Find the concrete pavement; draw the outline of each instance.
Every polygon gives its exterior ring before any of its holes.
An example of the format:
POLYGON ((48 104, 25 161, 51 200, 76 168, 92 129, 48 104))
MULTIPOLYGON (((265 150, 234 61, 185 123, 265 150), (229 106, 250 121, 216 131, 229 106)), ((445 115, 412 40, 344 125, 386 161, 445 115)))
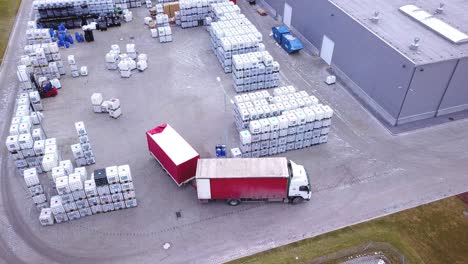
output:
MULTIPOLYGON (((215 79, 220 75, 226 94, 233 96, 231 75, 225 75, 210 48, 209 35, 203 28, 183 29, 173 27, 174 42, 161 44, 150 37, 150 33, 143 25, 146 8, 133 9, 134 21, 121 27, 95 33, 96 42, 77 44, 62 52, 62 57, 73 53, 79 65, 87 65, 91 75, 75 79, 68 75, 61 81, 63 86, 58 97, 44 100, 45 129, 48 136, 57 138, 63 158, 71 158, 69 145, 77 141, 73 123, 80 120, 85 122, 98 160, 94 168, 129 163, 132 169, 139 207, 83 219, 50 227, 41 227, 37 219, 38 215, 27 195, 23 181, 16 173, 5 149, 1 147, 0 210, 0 253, 5 253, 7 263, 87 263, 91 262, 110 263, 219 263, 409 208, 468 190, 468 158, 466 132, 468 128, 468 120, 455 121, 434 127, 393 136, 349 95, 340 83, 329 87, 324 84, 326 65, 317 58, 304 53, 289 56, 268 36, 274 21, 269 17, 260 17, 244 1, 239 1, 243 11, 263 33, 267 49, 280 64, 283 83, 290 84, 315 95, 335 110, 329 143, 303 150, 285 153, 287 157, 305 166, 311 176, 313 193, 311 201, 297 206, 274 203, 248 203, 232 208, 221 202, 205 204, 198 204, 195 190, 189 186, 177 188, 147 152, 144 131, 163 122, 171 123, 204 157, 214 157, 214 145, 223 142, 227 133, 229 148, 238 142, 231 111, 224 112, 224 93, 215 79), (112 44, 117 43, 122 47, 131 42, 135 43, 138 51, 149 55, 149 69, 143 73, 136 73, 129 79, 121 79, 117 73, 105 69, 104 56, 112 44), (114 96, 121 99, 124 116, 116 120, 92 112, 89 98, 93 92, 101 92, 107 97, 114 96), (166 241, 172 245, 167 251, 161 248, 166 241), (182 218, 175 218, 176 211, 182 212, 182 218)), ((10 116, 13 106, 13 95, 17 88, 15 72, 17 60, 24 44, 24 33, 32 1, 24 0, 0 76, 2 85, 0 117, 10 116)), ((2 138, 6 137, 10 118, 1 118, 2 138)))

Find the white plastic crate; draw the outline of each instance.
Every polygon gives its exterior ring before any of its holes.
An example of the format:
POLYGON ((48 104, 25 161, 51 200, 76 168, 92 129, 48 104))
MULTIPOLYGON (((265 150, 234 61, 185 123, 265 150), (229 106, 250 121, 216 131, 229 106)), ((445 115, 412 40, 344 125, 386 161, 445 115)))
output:
POLYGON ((35 185, 39 185, 40 183, 36 168, 29 168, 31 169, 26 169, 23 173, 24 181, 25 179, 26 186, 30 187, 35 185))
POLYGON ((60 195, 70 193, 71 191, 69 184, 69 180, 68 176, 64 176, 56 179, 56 187, 57 191, 60 195))
POLYGON ((83 190, 84 189, 80 174, 77 173, 73 173, 69 175, 68 184, 71 191, 83 190))
POLYGON ((129 165, 120 165, 122 166, 118 166, 118 174, 120 183, 123 183, 132 181, 132 176, 131 172, 130 167, 129 165))
POLYGON ((111 184, 116 183, 120 181, 118 171, 118 167, 116 166, 109 166, 111 167, 106 167, 106 174, 108 183, 111 184))
POLYGON ((51 208, 43 208, 39 216, 39 221, 41 225, 45 226, 49 225, 53 225, 54 223, 54 217, 53 217, 51 208))

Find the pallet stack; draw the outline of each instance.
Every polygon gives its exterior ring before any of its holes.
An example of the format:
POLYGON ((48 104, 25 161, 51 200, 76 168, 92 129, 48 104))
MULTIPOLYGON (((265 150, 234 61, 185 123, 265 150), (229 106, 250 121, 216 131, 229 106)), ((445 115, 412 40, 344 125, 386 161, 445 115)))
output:
POLYGON ((236 15, 235 19, 216 22, 212 22, 209 31, 211 37, 212 47, 213 51, 217 57, 226 73, 232 72, 232 56, 234 55, 255 52, 260 50, 264 51, 263 39, 262 35, 250 21, 242 15, 236 15))
POLYGON ((113 44, 112 46, 111 44, 111 50, 106 54, 105 58, 106 64, 106 68, 109 70, 114 70, 118 69, 118 64, 120 59, 119 54, 120 56, 120 48, 117 44, 113 44))
MULTIPOLYGON (((114 12, 114 1, 112 0, 45 0, 33 0, 33 9, 38 13, 39 19, 55 19, 72 17, 79 16, 84 16, 92 14, 99 15, 102 13, 114 12)), ((81 28, 81 24, 77 26, 81 28)))
POLYGON ((40 125, 43 118, 42 112, 36 112, 31 106, 43 109, 37 91, 29 93, 20 92, 15 106, 15 113, 12 119, 9 131, 9 136, 5 139, 6 146, 11 155, 20 174, 25 170, 29 168, 35 168, 38 173, 43 173, 43 168, 42 164, 46 148, 45 139, 45 135, 40 125), (34 100, 33 104, 30 100, 34 100))
POLYGON ((79 167, 84 166, 91 165, 95 163, 95 158, 90 141, 89 140, 88 134, 84 124, 82 121, 80 121, 75 123, 75 128, 78 135, 79 143, 70 146, 75 160, 76 165, 79 167))
POLYGON ((136 49, 135 44, 131 43, 126 45, 126 53, 128 57, 134 60, 137 58, 137 53, 136 49))
POLYGON ((126 78, 127 78, 131 77, 132 73, 132 70, 135 70, 137 67, 136 62, 126 54, 122 54, 121 56, 120 54, 120 60, 118 64, 119 71, 121 75, 121 77, 126 78))
POLYGON ((121 106, 120 104, 120 100, 116 98, 111 98, 111 99, 107 101, 107 107, 110 118, 111 117, 115 119, 119 118, 122 114, 121 106))
POLYGON ((172 42, 173 38, 172 37, 172 30, 170 26, 161 26, 163 27, 158 27, 158 31, 159 39, 160 43, 172 42))
POLYGON ((103 13, 113 13, 115 6, 113 0, 33 0, 33 8, 37 14, 39 24, 46 27, 55 27, 62 23, 64 23, 67 28, 81 28, 82 17, 89 17, 101 15, 103 13))
POLYGON ((233 3, 226 0, 180 0, 179 3, 178 10, 174 8, 171 12, 176 19, 176 24, 179 25, 183 28, 188 28, 200 26, 204 25, 206 17, 210 17, 213 15, 212 10, 214 5, 233 6, 233 3))
POLYGON ((156 24, 156 25, 158 28, 161 27, 169 26, 169 16, 167 14, 161 13, 163 14, 157 14, 155 18, 156 24))
POLYGON ((75 60, 74 55, 69 55, 68 57, 68 61, 70 68, 72 77, 79 77, 80 75, 78 68, 78 67, 75 60))
POLYGON ((244 94, 235 96, 235 112, 236 125, 239 131, 241 145, 239 149, 242 153, 242 157, 261 157, 270 155, 274 155, 295 149, 299 149, 319 144, 326 143, 328 139, 333 111, 329 106, 320 104, 315 96, 309 96, 305 91, 297 92, 292 86, 275 89, 273 98, 267 91, 244 94))
POLYGON ((279 63, 273 60, 273 58, 268 51, 263 51, 261 52, 256 52, 234 55, 232 56, 233 68, 232 76, 234 81, 234 87, 237 93, 272 88, 278 86, 280 77, 279 72, 279 63))
POLYGON ((54 167, 58 166, 60 160, 60 156, 58 150, 56 140, 55 138, 44 139, 44 155, 42 161, 42 168, 44 172, 46 172, 51 171, 54 167))
POLYGON ((218 21, 223 20, 230 15, 238 15, 241 13, 239 7, 231 1, 218 1, 210 4, 210 8, 209 8, 211 16, 213 20, 214 21, 218 21))
POLYGON ((46 225, 51 225, 55 222, 60 223, 79 219, 88 216, 128 208, 137 207, 137 202, 130 167, 127 165, 109 167, 102 169, 95 170, 89 180, 85 168, 76 168, 74 173, 56 179, 56 188, 58 195, 51 197, 50 207, 42 211, 39 217, 41 224, 46 225), (49 217, 52 213, 53 218, 49 217))
POLYGON ((21 56, 19 64, 22 69, 18 68, 18 77, 22 89, 32 89, 30 81, 31 75, 32 73, 36 81, 41 77, 45 77, 50 80, 55 78, 60 79, 60 76, 65 74, 65 70, 59 50, 58 44, 52 41, 52 38, 49 29, 38 29, 36 23, 33 21, 29 21, 26 36, 28 44, 24 48, 24 56, 21 56))
POLYGON ((37 208, 41 209, 47 207, 47 199, 44 193, 44 189, 40 182, 39 178, 38 173, 35 168, 32 168, 25 170, 23 175, 26 185, 37 208))
MULTIPOLYGON (((34 118, 40 118, 39 115, 43 115, 36 112, 38 111, 42 111, 43 109, 43 107, 41 99, 38 91, 33 91, 28 93, 29 99, 29 101, 32 107, 33 111, 31 114, 34 118)), ((26 98, 22 99, 24 100, 28 99, 26 98)), ((38 124, 41 122, 35 122, 38 124)), ((33 123, 35 123, 34 121, 33 123)))
POLYGON ((141 72, 142 72, 146 70, 148 66, 147 61, 147 55, 142 53, 143 54, 139 54, 137 58, 138 59, 137 64, 137 69, 141 72))
POLYGON ((195 1, 191 0, 181 0, 179 2, 180 10, 178 11, 180 16, 180 24, 182 28, 186 28, 195 27, 202 25, 205 17, 209 16, 209 6, 208 1, 196 0, 195 1))
POLYGON ((142 5, 142 1, 140 0, 114 0, 116 7, 120 7, 122 9, 134 8, 141 7, 142 5))
MULTIPOLYGON (((59 162, 58 166, 54 167, 48 175, 51 182, 51 183, 55 184, 57 179, 61 177, 67 176, 73 173, 74 171, 73 165, 70 160, 65 160, 59 162)), ((77 168, 77 171, 80 171, 80 168, 77 168)))

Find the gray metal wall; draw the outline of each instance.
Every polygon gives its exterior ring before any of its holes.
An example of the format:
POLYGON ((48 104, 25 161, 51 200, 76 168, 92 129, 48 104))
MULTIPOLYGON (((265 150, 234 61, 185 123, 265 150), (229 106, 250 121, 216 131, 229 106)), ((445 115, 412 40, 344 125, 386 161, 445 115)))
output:
POLYGON ((441 101, 446 89, 449 85, 452 74, 455 70, 457 60, 451 60, 442 62, 417 66, 415 73, 411 82, 410 88, 407 93, 402 110, 398 119, 398 124, 402 124, 428 118, 435 117, 441 101))
POLYGON ((449 85, 442 100, 439 108, 438 115, 442 115, 460 111, 468 109, 468 58, 465 58, 458 61, 457 67, 454 72, 449 85))
POLYGON ((283 13, 285 0, 264 0, 271 8, 275 10, 277 14, 283 16, 283 13))
MULTIPOLYGON (((311 42, 315 46, 320 50, 323 37, 325 34, 335 42, 333 64, 348 76, 357 86, 352 86, 353 91, 391 125, 395 125, 413 73, 414 64, 384 42, 334 5, 326 0, 290 0, 286 2, 292 7, 292 26, 311 42)), ((266 0, 266 2, 282 12, 284 1, 266 0)))

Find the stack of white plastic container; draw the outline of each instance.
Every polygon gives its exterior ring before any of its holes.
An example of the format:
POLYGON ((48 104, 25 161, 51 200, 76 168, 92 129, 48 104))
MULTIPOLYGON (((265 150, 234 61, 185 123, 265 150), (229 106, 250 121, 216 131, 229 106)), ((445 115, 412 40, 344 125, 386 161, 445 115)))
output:
POLYGON ((145 3, 147 8, 151 8, 153 5, 152 6, 152 1, 150 0, 146 0, 146 2, 145 3))
MULTIPOLYGON (((60 156, 58 150, 57 143, 55 138, 44 139, 44 155, 42 161, 42 168, 44 172, 46 172, 51 171, 54 167, 58 166, 60 160, 60 156)), ((39 144, 38 149, 43 147, 40 146, 43 144, 39 144)))
POLYGON ((269 155, 273 155, 296 149, 299 149, 319 144, 326 143, 328 139, 333 111, 328 105, 319 104, 315 96, 309 96, 305 91, 297 92, 292 86, 275 89, 273 98, 266 93, 258 92, 235 96, 236 106, 235 110, 236 122, 240 135, 242 157, 261 157, 269 155), (241 130, 246 127, 247 129, 241 130))
MULTIPOLYGON (((37 172, 42 173, 43 169, 42 163, 46 148, 44 132, 40 126, 43 116, 41 112, 36 112, 31 109, 30 97, 29 93, 21 92, 16 101, 15 112, 10 124, 9 135, 6 139, 6 146, 12 157, 18 170, 21 174, 26 168, 36 168, 37 172)), ((34 98, 38 97, 37 92, 31 92, 31 98, 34 98)), ((43 106, 37 101, 31 105, 38 107, 43 106)), ((47 147, 48 155, 51 149, 47 147)))
POLYGON ((77 64, 76 66, 76 61, 74 55, 69 55, 68 57, 68 61, 71 71, 71 73, 72 77, 87 76, 88 74, 88 70, 87 66, 81 66, 79 70, 77 64))
POLYGON ((128 165, 107 167, 106 169, 95 170, 89 180, 85 168, 76 168, 74 172, 57 178, 55 184, 58 195, 51 197, 50 210, 43 210, 39 218, 42 225, 51 225, 55 222, 60 223, 78 219, 83 217, 122 209, 136 207, 137 204, 131 171, 128 165), (53 219, 49 216, 51 212, 53 219))
MULTIPOLYGON (((87 0, 88 7, 91 14, 99 14, 99 15, 103 13, 114 12, 114 0, 87 0)), ((79 3, 81 2, 82 3, 84 1, 78 1, 74 0, 79 3)))
POLYGON ((108 113, 110 117, 116 119, 122 115, 121 105, 120 104, 120 100, 116 98, 112 98, 108 100, 103 100, 103 97, 101 93, 93 93, 91 97, 91 102, 93 107, 93 111, 96 113, 108 113))
POLYGON ((137 64, 137 69, 141 72, 142 72, 146 70, 148 66, 147 61, 147 55, 142 53, 143 54, 139 54, 137 58, 138 59, 137 64))
MULTIPOLYGON (((157 4, 156 5, 156 14, 164 14, 164 6, 161 2, 157 4)), ((155 20, 155 15, 154 18, 155 20)))
POLYGON ((233 61, 233 71, 232 75, 236 92, 244 92, 262 89, 267 89, 279 86, 279 63, 273 60, 273 58, 268 51, 263 51, 261 52, 256 52, 233 55, 232 59, 233 61))
POLYGON ((209 2, 206 0, 179 0, 180 9, 179 13, 180 19, 180 24, 182 28, 186 28, 195 27, 203 25, 203 21, 209 14, 209 2))
POLYGON ((221 64, 226 74, 232 72, 232 56, 234 55, 260 51, 264 51, 263 39, 262 34, 257 29, 244 15, 240 14, 240 15, 237 14, 230 17, 234 18, 230 20, 224 20, 217 22, 212 22, 209 28, 213 50, 221 64))
POLYGON ((116 119, 122 115, 121 105, 120 104, 120 100, 116 98, 111 98, 108 102, 108 106, 107 106, 109 114, 109 116, 115 119, 116 119))
POLYGON ((126 55, 128 54, 121 54, 120 57, 118 65, 119 71, 121 75, 121 77, 126 78, 127 78, 131 77, 132 73, 133 72, 131 71, 136 69, 136 62, 131 58, 126 55))
POLYGON ((156 15, 156 26, 158 27, 162 27, 169 26, 169 19, 168 15, 163 13, 160 13, 156 15))
POLYGON ((273 89, 273 97, 267 90, 241 94, 234 97, 235 104, 234 105, 234 115, 237 128, 241 130, 249 127, 249 123, 250 121, 259 119, 266 115, 267 116, 277 116, 281 115, 283 111, 296 109, 308 106, 316 106, 319 102, 315 96, 309 96, 306 91, 298 91, 292 86, 284 86, 273 89))
MULTIPOLYGON (((32 91, 28 93, 29 99, 30 104, 31 104, 33 109, 35 112, 32 112, 32 115, 36 116, 40 114, 36 111, 42 111, 43 109, 43 107, 41 99, 38 91, 32 91)), ((38 123, 40 123, 40 118, 38 123)))
POLYGON ((106 64, 106 68, 109 70, 114 70, 118 69, 118 65, 120 52, 120 47, 116 44, 115 44, 111 46, 111 50, 106 54, 105 58, 106 64))
POLYGON ((29 59, 29 56, 24 56, 28 59, 22 62, 26 64, 19 65, 17 68, 17 77, 20 84, 20 88, 24 91, 32 91, 33 89, 33 84, 30 77, 31 72, 32 68, 31 67, 31 63, 29 59))
POLYGON ((95 170, 93 174, 93 182, 88 182, 87 185, 92 185, 94 182, 94 186, 90 188, 94 191, 88 192, 101 202, 93 209, 95 210, 105 212, 127 208, 135 207, 137 204, 133 182, 132 176, 128 165, 121 166, 113 166, 102 169, 95 170))
MULTIPOLYGON (((52 41, 49 31, 49 29, 38 29, 35 21, 29 21, 26 33, 26 36, 28 44, 24 48, 24 56, 21 56, 19 65, 27 68, 27 74, 32 73, 35 75, 36 80, 40 77, 46 77, 49 79, 60 78, 60 76, 65 74, 65 69, 61 57, 57 43, 52 41)), ((18 75, 19 80, 23 89, 30 89, 30 83, 23 84, 24 80, 24 77, 22 78, 18 75), (28 87, 23 87, 25 85, 28 87)))
MULTIPOLYGON (((103 95, 100 93, 93 93, 91 97, 91 103, 93 108, 93 112, 97 113, 101 113, 103 112, 102 105, 104 100, 103 99, 103 95)), ((107 110, 107 107, 106 108, 107 110)))
POLYGON ((123 10, 123 13, 124 21, 128 23, 129 21, 130 23, 133 19, 133 13, 127 9, 123 10))
POLYGON ((117 7, 119 7, 123 9, 132 8, 141 7, 142 3, 142 1, 140 0, 114 0, 115 3, 117 7))
POLYGON ((137 53, 136 49, 135 44, 131 43, 129 44, 127 44, 126 47, 127 56, 132 59, 135 60, 137 57, 137 53))
POLYGON ((91 165, 95 163, 95 159, 91 144, 89 140, 88 134, 84 124, 82 121, 80 121, 75 123, 75 128, 78 135, 79 143, 70 146, 75 160, 76 165, 79 167, 84 166, 91 165))
POLYGON ((23 175, 27 187, 36 206, 36 207, 41 209, 47 207, 47 199, 44 193, 44 189, 40 182, 38 174, 36 170, 36 168, 31 168, 26 170, 25 170, 23 175))
POLYGON ((133 60, 137 58, 137 52, 134 44, 127 44, 126 49, 127 53, 121 53, 120 48, 117 44, 111 45, 111 50, 106 55, 106 65, 107 69, 112 70, 118 69, 121 77, 125 78, 129 78, 132 74, 132 70, 137 69, 137 63, 133 60))
MULTIPOLYGON (((53 184, 55 184, 57 179, 61 177, 67 176, 73 173, 74 171, 73 165, 71 161, 69 160, 59 161, 59 165, 53 168, 52 169, 49 174, 49 178, 53 184)), ((77 171, 79 171, 84 168, 77 168, 77 171)))
POLYGON ((99 15, 102 13, 114 12, 114 1, 118 2, 126 0, 33 0, 33 6, 34 10, 39 14, 39 18, 56 18, 65 17, 86 15, 91 14, 99 15), (66 13, 62 12, 65 6, 72 6, 72 9, 67 9, 66 13), (48 14, 45 17, 44 14, 48 14))
POLYGON ((158 31, 159 39, 160 43, 172 42, 173 38, 172 37, 172 30, 170 26, 161 26, 163 27, 158 27, 158 31))
POLYGON ((215 3, 211 3, 209 9, 211 16, 215 22, 216 21, 222 20, 226 17, 230 15, 236 14, 240 14, 240 8, 231 1, 216 1, 215 3))
POLYGON ((68 57, 68 61, 70 68, 72 77, 79 77, 80 75, 80 71, 79 73, 78 66, 77 67, 76 63, 74 55, 69 55, 68 57))

